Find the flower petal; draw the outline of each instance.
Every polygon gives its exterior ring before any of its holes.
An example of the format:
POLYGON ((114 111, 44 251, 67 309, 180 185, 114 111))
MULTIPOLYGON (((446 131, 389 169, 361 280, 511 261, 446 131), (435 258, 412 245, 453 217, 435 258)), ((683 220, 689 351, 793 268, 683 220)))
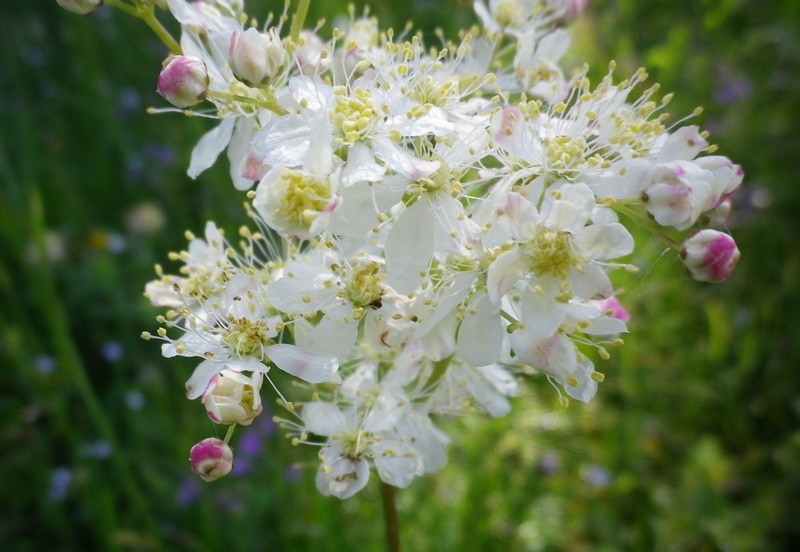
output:
POLYGON ((331 381, 338 370, 339 364, 338 360, 333 355, 320 355, 309 353, 291 344, 276 344, 265 348, 265 353, 278 368, 310 383, 321 383, 331 381))

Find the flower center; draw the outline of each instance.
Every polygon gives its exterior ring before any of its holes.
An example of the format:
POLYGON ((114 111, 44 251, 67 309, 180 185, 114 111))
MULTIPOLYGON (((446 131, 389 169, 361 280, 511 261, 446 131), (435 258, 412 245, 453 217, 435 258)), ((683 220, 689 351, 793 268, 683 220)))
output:
POLYGON ((582 136, 572 137, 564 135, 546 140, 546 160, 548 169, 552 171, 560 171, 572 169, 579 165, 583 160, 587 145, 585 140, 582 136))
POLYGON ((366 262, 362 261, 351 268, 351 269, 344 279, 344 294, 347 300, 357 307, 377 306, 383 293, 382 281, 386 275, 380 264, 374 261, 366 262))
POLYGON ((262 321, 253 321, 244 317, 237 318, 229 315, 227 331, 222 335, 222 343, 231 349, 239 356, 251 356, 264 360, 264 347, 274 343, 268 336, 268 329, 266 323, 262 321))
POLYGON ((572 246, 569 232, 561 232, 547 228, 541 227, 533 238, 524 244, 523 249, 530 259, 530 269, 537 278, 547 274, 552 275, 562 280, 566 279, 571 269, 576 268, 580 270, 584 267, 586 260, 582 255, 576 254, 572 246))
POLYGON ((287 170, 280 176, 286 185, 284 194, 281 199, 281 210, 286 218, 305 228, 309 228, 314 221, 329 203, 331 191, 329 181, 321 178, 310 176, 301 172, 292 170, 287 170))
POLYGON ((340 443, 344 456, 352 460, 358 460, 365 451, 369 445, 380 439, 369 432, 353 428, 336 434, 331 437, 340 443))
POLYGON ((348 95, 345 86, 338 86, 334 88, 335 97, 334 106, 330 112, 330 118, 332 125, 339 131, 338 144, 352 144, 364 139, 369 133, 377 117, 377 112, 374 101, 370 96, 369 90, 356 89, 352 95, 348 95))

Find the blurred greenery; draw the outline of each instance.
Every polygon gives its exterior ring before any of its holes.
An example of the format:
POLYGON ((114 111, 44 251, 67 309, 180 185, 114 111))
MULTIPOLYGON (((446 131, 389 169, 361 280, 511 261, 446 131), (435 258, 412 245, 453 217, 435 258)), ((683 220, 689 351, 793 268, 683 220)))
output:
MULTIPOLYGON (((154 264, 184 245, 183 230, 200 231, 208 218, 233 228, 241 221, 240 196, 232 192, 224 163, 194 181, 185 176, 189 152, 209 122, 145 113, 147 106, 162 105, 153 85, 165 50, 139 22, 105 7, 88 18, 66 13, 51 0, 3 0, 0 24, 0 216, 0 438, 6 452, 0 456, 0 492, 4 498, 0 535, 5 550, 344 550, 382 550, 383 542, 377 485, 347 502, 319 496, 313 482, 316 459, 305 450, 295 450, 273 427, 268 414, 236 436, 238 473, 212 484, 197 483, 186 462, 190 445, 215 431, 198 403, 184 400, 181 389, 192 363, 162 362, 157 345, 139 340, 140 330, 153 328, 156 313, 140 295, 154 264)), ((677 92, 669 110, 679 117, 701 104, 707 109, 697 119, 724 153, 743 165, 748 174, 729 225, 744 255, 732 280, 712 287, 685 278, 679 260, 652 243, 636 253, 643 272, 622 282, 633 317, 627 342, 602 368, 608 377, 592 404, 559 408, 551 389, 539 378, 527 383, 508 418, 440 422, 453 436, 448 467, 437 475, 419 480, 399 494, 404 546, 409 550, 554 551, 562 550, 767 551, 800 549, 800 310, 799 275, 800 197, 795 164, 800 156, 800 4, 791 0, 683 0, 656 2, 596 0, 574 30, 574 64, 588 60, 600 73, 613 57, 622 76, 644 65, 663 90, 677 92)), ((400 26, 410 18, 429 33, 438 25, 452 31, 474 20, 470 7, 454 0, 381 1, 370 3, 385 24, 400 26)), ((314 0, 311 17, 344 12, 341 1, 314 0)), ((282 4, 247 1, 254 16, 282 4)))

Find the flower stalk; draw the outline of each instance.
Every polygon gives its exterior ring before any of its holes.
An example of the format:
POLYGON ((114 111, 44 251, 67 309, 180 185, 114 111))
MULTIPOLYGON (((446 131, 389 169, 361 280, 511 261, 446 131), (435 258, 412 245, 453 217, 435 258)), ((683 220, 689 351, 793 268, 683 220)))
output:
POLYGON ((400 535, 400 527, 396 497, 397 491, 396 487, 382 481, 380 485, 381 493, 381 499, 384 522, 386 545, 387 552, 401 552, 400 535))

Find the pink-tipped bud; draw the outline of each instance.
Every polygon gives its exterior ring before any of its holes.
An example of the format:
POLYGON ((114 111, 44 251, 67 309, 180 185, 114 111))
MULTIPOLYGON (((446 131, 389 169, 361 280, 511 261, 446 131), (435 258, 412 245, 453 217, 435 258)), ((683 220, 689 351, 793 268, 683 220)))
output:
POLYGON ((695 163, 702 168, 711 172, 713 176, 711 181, 712 185, 712 207, 729 197, 741 186, 744 176, 744 172, 741 166, 731 162, 729 158, 722 156, 707 156, 696 159, 695 163))
POLYGON ((60 6, 68 11, 82 15, 86 15, 92 12, 102 4, 102 0, 57 0, 57 2, 60 6))
POLYGON ((163 62, 162 69, 157 82, 157 90, 168 102, 179 108, 186 108, 191 107, 203 101, 206 97, 210 81, 206 65, 201 59, 191 56, 170 56, 163 62))
POLYGON ((262 33, 252 27, 242 32, 237 31, 232 34, 230 38, 228 55, 230 67, 235 77, 246 85, 255 87, 267 85, 277 76, 281 73, 286 63, 286 53, 277 30, 273 28, 266 33, 262 33))
POLYGON ((612 296, 598 301, 598 306, 600 310, 612 317, 627 323, 630 319, 630 314, 615 297, 612 296))
POLYGON ((201 399, 211 420, 219 424, 229 425, 234 424, 249 425, 262 410, 261 400, 259 392, 263 381, 263 374, 257 371, 250 376, 230 370, 223 370, 213 377, 201 399))
POLYGON ((192 446, 190 453, 190 461, 192 471, 197 474, 205 481, 209 482, 220 478, 226 475, 231 471, 233 464, 233 453, 231 449, 223 440, 216 438, 207 438, 192 446))
POLYGON ((726 280, 731 274, 740 257, 740 252, 731 236, 720 231, 709 229, 704 229, 694 234, 685 241, 680 255, 691 277, 696 280, 706 282, 717 283, 726 280))
POLYGON ((716 227, 720 227, 726 223, 732 213, 733 207, 731 199, 724 199, 718 203, 715 207, 705 213, 701 219, 701 223, 705 226, 716 227))

